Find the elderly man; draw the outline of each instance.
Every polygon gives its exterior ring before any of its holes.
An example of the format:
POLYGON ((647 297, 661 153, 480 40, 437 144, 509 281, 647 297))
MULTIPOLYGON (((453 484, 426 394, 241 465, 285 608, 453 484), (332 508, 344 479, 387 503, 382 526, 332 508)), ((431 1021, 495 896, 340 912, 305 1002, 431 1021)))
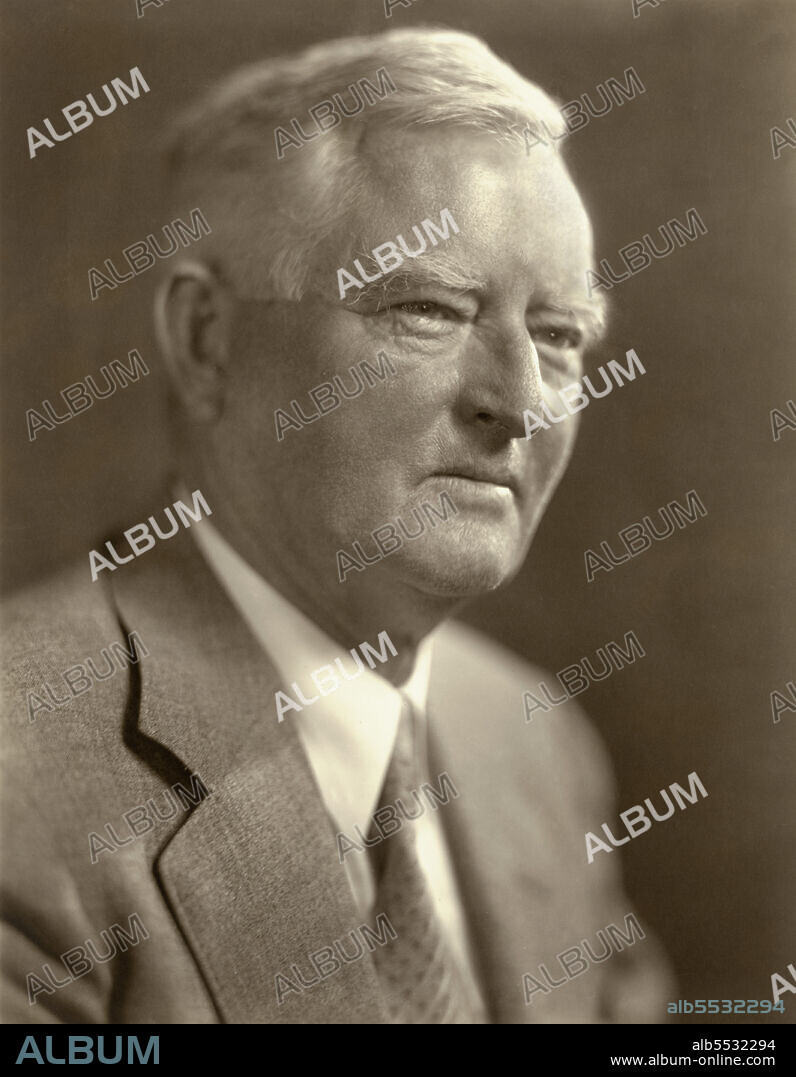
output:
POLYGON ((522 410, 552 404, 559 388, 578 379, 584 350, 600 334, 600 310, 585 294, 592 247, 589 220, 554 143, 527 158, 522 130, 563 132, 554 103, 469 35, 443 31, 401 31, 325 44, 239 72, 182 119, 169 145, 170 207, 198 207, 211 231, 184 256, 167 260, 155 307, 158 338, 169 376, 176 467, 168 491, 153 498, 153 514, 174 500, 165 529, 153 518, 56 580, 15 606, 7 791, 6 1012, 12 1020, 110 1022, 622 1022, 663 1018, 665 972, 649 930, 638 932, 612 856, 588 864, 583 837, 610 814, 611 780, 599 740, 573 703, 548 720, 525 723, 521 695, 541 672, 448 618, 468 600, 494 590, 516 574, 573 449, 577 417, 526 440, 522 410), (129 662, 92 680, 82 660, 126 634, 129 662), (630 922, 625 944, 600 946, 630 922))

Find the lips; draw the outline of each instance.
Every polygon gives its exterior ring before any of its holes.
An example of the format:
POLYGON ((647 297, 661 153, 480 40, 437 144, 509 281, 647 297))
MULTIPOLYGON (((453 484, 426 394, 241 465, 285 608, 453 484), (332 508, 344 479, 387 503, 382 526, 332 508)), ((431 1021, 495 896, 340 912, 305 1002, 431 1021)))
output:
POLYGON ((480 466, 476 467, 458 467, 434 474, 441 477, 450 478, 461 478, 492 485, 507 487, 516 493, 519 486, 519 481, 517 476, 506 468, 497 466, 480 466))

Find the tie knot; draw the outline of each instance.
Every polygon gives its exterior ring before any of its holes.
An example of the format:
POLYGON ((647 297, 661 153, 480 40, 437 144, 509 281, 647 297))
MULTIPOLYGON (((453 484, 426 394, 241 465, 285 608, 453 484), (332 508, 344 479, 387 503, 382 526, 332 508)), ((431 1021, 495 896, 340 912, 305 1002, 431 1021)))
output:
POLYGON ((393 802, 396 796, 405 795, 417 787, 420 780, 421 771, 420 754, 419 717, 414 707, 408 698, 402 694, 403 702, 394 744, 383 788, 382 803, 393 802))

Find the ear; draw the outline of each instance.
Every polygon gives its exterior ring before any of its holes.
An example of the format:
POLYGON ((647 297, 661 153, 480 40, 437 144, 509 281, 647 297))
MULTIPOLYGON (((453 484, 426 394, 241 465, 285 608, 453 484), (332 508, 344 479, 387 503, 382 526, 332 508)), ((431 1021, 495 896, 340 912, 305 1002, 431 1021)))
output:
POLYGON ((223 412, 226 380, 231 354, 230 341, 234 298, 229 288, 211 268, 200 262, 183 261, 177 264, 159 288, 155 302, 155 327, 158 344, 164 359, 172 389, 188 415, 196 422, 211 423, 217 420, 223 412))

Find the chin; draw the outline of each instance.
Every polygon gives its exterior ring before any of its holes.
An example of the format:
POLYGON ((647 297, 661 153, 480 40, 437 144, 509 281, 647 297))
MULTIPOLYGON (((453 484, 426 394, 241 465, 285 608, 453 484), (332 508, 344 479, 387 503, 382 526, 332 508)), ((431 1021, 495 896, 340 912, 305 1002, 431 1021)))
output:
POLYGON ((495 548, 494 544, 479 548, 475 546, 463 547, 453 542, 444 546, 440 545, 433 551, 407 551, 400 564, 395 563, 403 580, 418 590, 437 596, 462 599, 473 598, 493 592, 516 576, 524 559, 524 552, 517 551, 516 547, 495 548))

